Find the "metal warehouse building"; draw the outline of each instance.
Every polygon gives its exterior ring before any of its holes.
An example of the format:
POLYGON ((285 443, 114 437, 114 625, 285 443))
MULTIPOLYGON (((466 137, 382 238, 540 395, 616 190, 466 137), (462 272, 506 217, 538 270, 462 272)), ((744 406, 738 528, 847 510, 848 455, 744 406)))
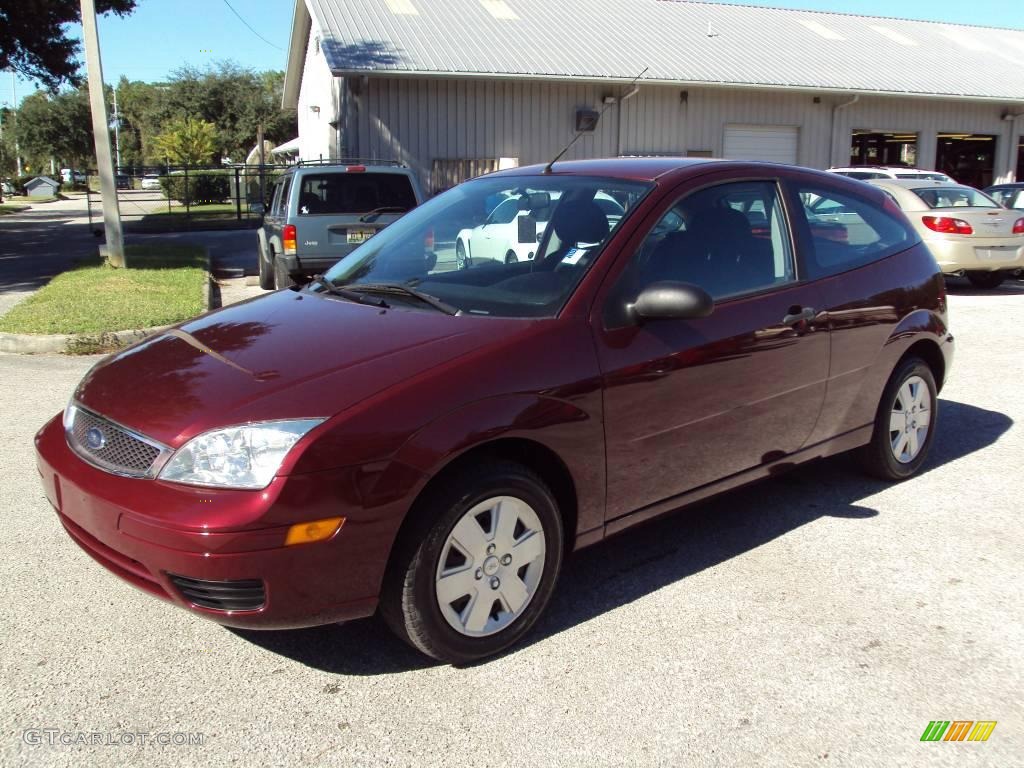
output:
POLYGON ((903 163, 944 172, 975 186, 1024 178, 1024 31, 814 12, 670 0, 296 0, 283 105, 298 109, 300 159, 355 157, 399 159, 419 171, 426 188, 436 192, 468 177, 503 166, 547 161, 603 109, 597 128, 576 143, 565 158, 628 155, 708 156, 779 161, 814 167, 903 163), (629 84, 644 70, 637 93, 629 84))

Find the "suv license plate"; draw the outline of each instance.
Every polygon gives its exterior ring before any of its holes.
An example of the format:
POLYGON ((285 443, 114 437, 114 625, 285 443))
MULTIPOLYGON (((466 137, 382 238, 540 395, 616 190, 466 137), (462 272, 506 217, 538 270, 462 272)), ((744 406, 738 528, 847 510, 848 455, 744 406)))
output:
POLYGON ((354 244, 362 243, 371 238, 376 232, 372 230, 347 230, 347 243, 354 244))

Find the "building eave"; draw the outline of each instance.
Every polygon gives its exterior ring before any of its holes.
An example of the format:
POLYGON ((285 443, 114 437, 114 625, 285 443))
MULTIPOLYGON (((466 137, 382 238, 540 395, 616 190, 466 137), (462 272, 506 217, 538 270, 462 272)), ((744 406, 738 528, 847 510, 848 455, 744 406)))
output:
POLYGON ((296 0, 292 23, 288 54, 287 65, 281 105, 282 110, 292 110, 297 109, 306 55, 312 23, 311 15, 304 0, 296 0))
MULTIPOLYGON (((732 88, 806 93, 817 95, 830 94, 844 96, 851 95, 949 100, 1024 105, 1024 95, 982 95, 951 93, 936 93, 905 91, 888 91, 865 89, 824 87, 807 84, 790 84, 681 80, 645 78, 638 82, 640 86, 651 85, 682 87, 732 88)), ((597 77, 562 75, 496 73, 492 72, 450 72, 380 69, 373 70, 331 68, 332 75, 336 77, 412 78, 431 79, 473 79, 583 83, 617 85, 627 85, 634 82, 633 78, 597 77)))

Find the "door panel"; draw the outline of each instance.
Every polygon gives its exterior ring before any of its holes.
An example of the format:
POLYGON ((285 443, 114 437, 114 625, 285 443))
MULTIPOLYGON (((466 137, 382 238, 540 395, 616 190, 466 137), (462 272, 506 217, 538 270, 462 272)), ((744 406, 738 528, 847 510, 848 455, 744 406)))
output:
POLYGON ((796 282, 793 248, 783 198, 776 179, 735 181, 721 180, 687 195, 682 188, 645 222, 646 237, 627 258, 629 262, 599 301, 601 317, 593 319, 599 360, 604 378, 609 520, 800 450, 811 436, 824 399, 829 363, 828 327, 818 322, 820 295, 815 285, 796 282), (646 285, 667 280, 696 283, 716 297, 716 306, 708 318, 637 321, 622 311, 646 285))
POLYGON ((793 307, 817 307, 818 294, 812 286, 795 286, 774 293, 728 302, 701 320, 653 322, 604 334, 598 343, 599 359, 605 378, 605 408, 608 466, 608 519, 799 450, 812 432, 823 401, 828 368, 828 333, 809 324, 799 329, 781 323, 793 307))

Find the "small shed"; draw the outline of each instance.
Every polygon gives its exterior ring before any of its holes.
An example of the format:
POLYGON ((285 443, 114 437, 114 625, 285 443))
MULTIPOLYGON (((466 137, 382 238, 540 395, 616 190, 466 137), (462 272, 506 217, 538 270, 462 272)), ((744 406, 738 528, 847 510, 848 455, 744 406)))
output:
POLYGON ((41 176, 32 179, 24 185, 26 195, 31 198, 51 198, 57 195, 60 188, 60 183, 46 176, 41 176))

